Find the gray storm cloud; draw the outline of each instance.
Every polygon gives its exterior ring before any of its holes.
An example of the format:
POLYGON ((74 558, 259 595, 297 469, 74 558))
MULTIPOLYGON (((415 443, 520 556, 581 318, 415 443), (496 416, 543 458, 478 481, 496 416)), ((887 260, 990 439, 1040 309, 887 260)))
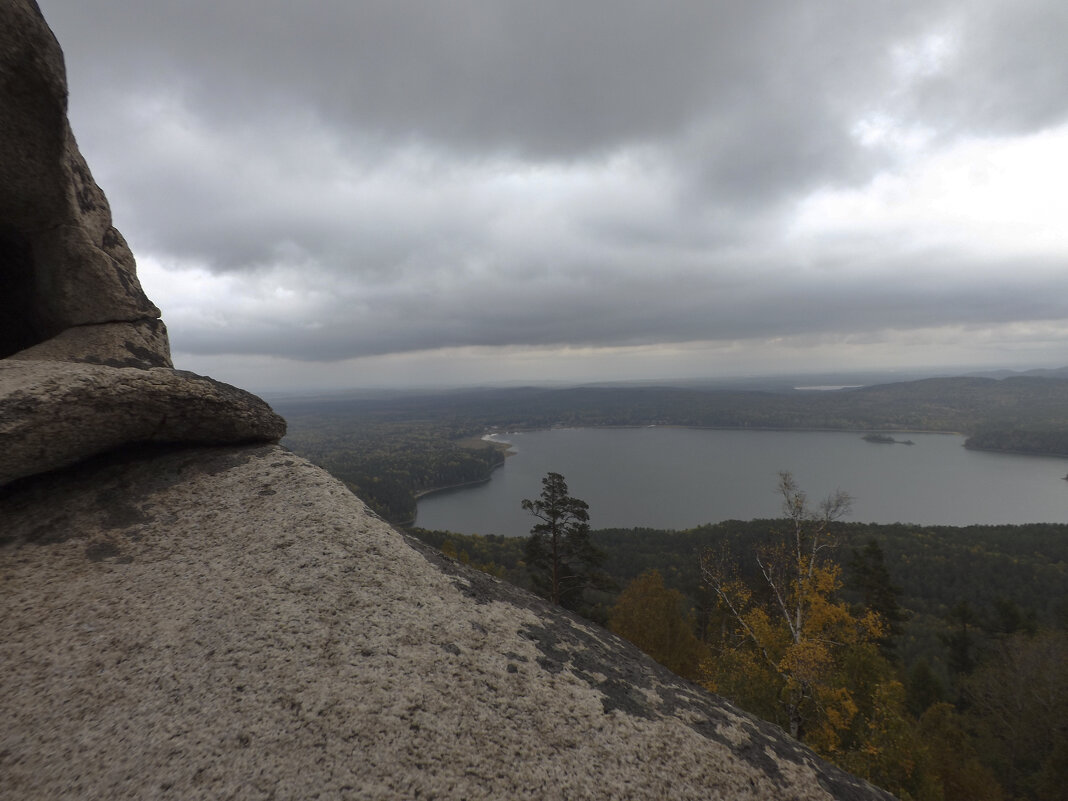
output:
MULTIPOLYGON (((813 235, 798 234, 799 207, 821 193, 866 192, 894 174, 938 174, 934 160, 960 143, 1042 135, 1068 122, 1068 9, 1061 3, 944 0, 792 3, 464 0, 456 2, 254 2, 193 0, 181 3, 41 1, 67 54, 74 130, 150 280, 154 270, 169 296, 159 297, 178 348, 189 353, 262 355, 319 361, 460 346, 622 346, 819 334, 849 336, 888 329, 1066 320, 1062 241, 1036 253, 1000 243, 995 254, 955 232, 914 235, 871 212, 864 231, 839 231, 829 222, 813 235)), ((959 227, 956 195, 928 200, 939 218, 959 227)), ((848 221, 852 208, 838 199, 838 215, 848 221)))

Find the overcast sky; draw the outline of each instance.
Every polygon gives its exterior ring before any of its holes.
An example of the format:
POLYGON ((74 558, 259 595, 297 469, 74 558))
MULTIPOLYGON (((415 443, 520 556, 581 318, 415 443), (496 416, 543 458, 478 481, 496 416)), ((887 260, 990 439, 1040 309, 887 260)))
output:
POLYGON ((38 0, 67 55, 71 126, 137 258, 141 281, 167 321, 177 365, 257 390, 557 379, 671 378, 854 368, 945 366, 1053 367, 1068 364, 1068 9, 1065 0, 376 0, 99 0, 38 0))

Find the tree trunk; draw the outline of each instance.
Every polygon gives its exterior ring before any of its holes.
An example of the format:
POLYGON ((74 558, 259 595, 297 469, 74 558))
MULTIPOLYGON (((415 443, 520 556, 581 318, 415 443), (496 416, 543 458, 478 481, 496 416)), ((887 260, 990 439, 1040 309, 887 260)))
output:
POLYGON ((791 707, 789 711, 789 735, 796 740, 800 741, 802 729, 802 718, 797 707, 791 707))
POLYGON ((552 602, 557 605, 561 604, 559 581, 559 539, 554 520, 551 534, 552 546, 552 602))

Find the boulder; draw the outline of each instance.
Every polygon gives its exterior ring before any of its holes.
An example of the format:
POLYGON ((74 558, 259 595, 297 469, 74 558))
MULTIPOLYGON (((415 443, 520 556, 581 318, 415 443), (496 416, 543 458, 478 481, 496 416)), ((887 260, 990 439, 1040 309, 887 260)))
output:
POLYGON ((125 451, 0 489, 0 671, 6 688, 0 695, 0 799, 282 798, 383 799, 887 799, 891 797, 823 761, 783 732, 670 673, 611 633, 507 584, 417 547, 372 514, 340 481, 278 446, 125 451))
POLYGON ((139 369, 77 363, 0 359, 0 437, 5 445, 0 451, 0 485, 30 475, 69 465, 86 458, 118 448, 163 443, 225 444, 276 441, 285 434, 285 423, 265 402, 250 393, 208 378, 167 368, 139 369))
POLYGON ((80 153, 67 120, 67 88, 62 51, 34 0, 0 0, 0 188, 0 346, 1 359, 65 333, 60 351, 66 359, 116 361, 148 367, 171 366, 169 348, 159 311, 141 291, 131 250, 113 225, 109 206, 80 153), (90 340, 80 342, 80 332, 88 326, 90 340), (105 337, 94 326, 108 326, 105 337), (134 342, 137 355, 125 346, 134 342))

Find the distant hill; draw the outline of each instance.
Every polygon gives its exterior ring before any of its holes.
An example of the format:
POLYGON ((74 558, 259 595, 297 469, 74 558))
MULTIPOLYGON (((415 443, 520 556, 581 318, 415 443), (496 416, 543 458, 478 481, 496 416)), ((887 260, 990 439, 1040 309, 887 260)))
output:
POLYGON ((1068 378, 1068 367, 1048 369, 1035 369, 1024 371, 1014 371, 1005 369, 973 373, 968 375, 978 377, 985 377, 999 379, 1021 376, 1043 378, 1068 378))

